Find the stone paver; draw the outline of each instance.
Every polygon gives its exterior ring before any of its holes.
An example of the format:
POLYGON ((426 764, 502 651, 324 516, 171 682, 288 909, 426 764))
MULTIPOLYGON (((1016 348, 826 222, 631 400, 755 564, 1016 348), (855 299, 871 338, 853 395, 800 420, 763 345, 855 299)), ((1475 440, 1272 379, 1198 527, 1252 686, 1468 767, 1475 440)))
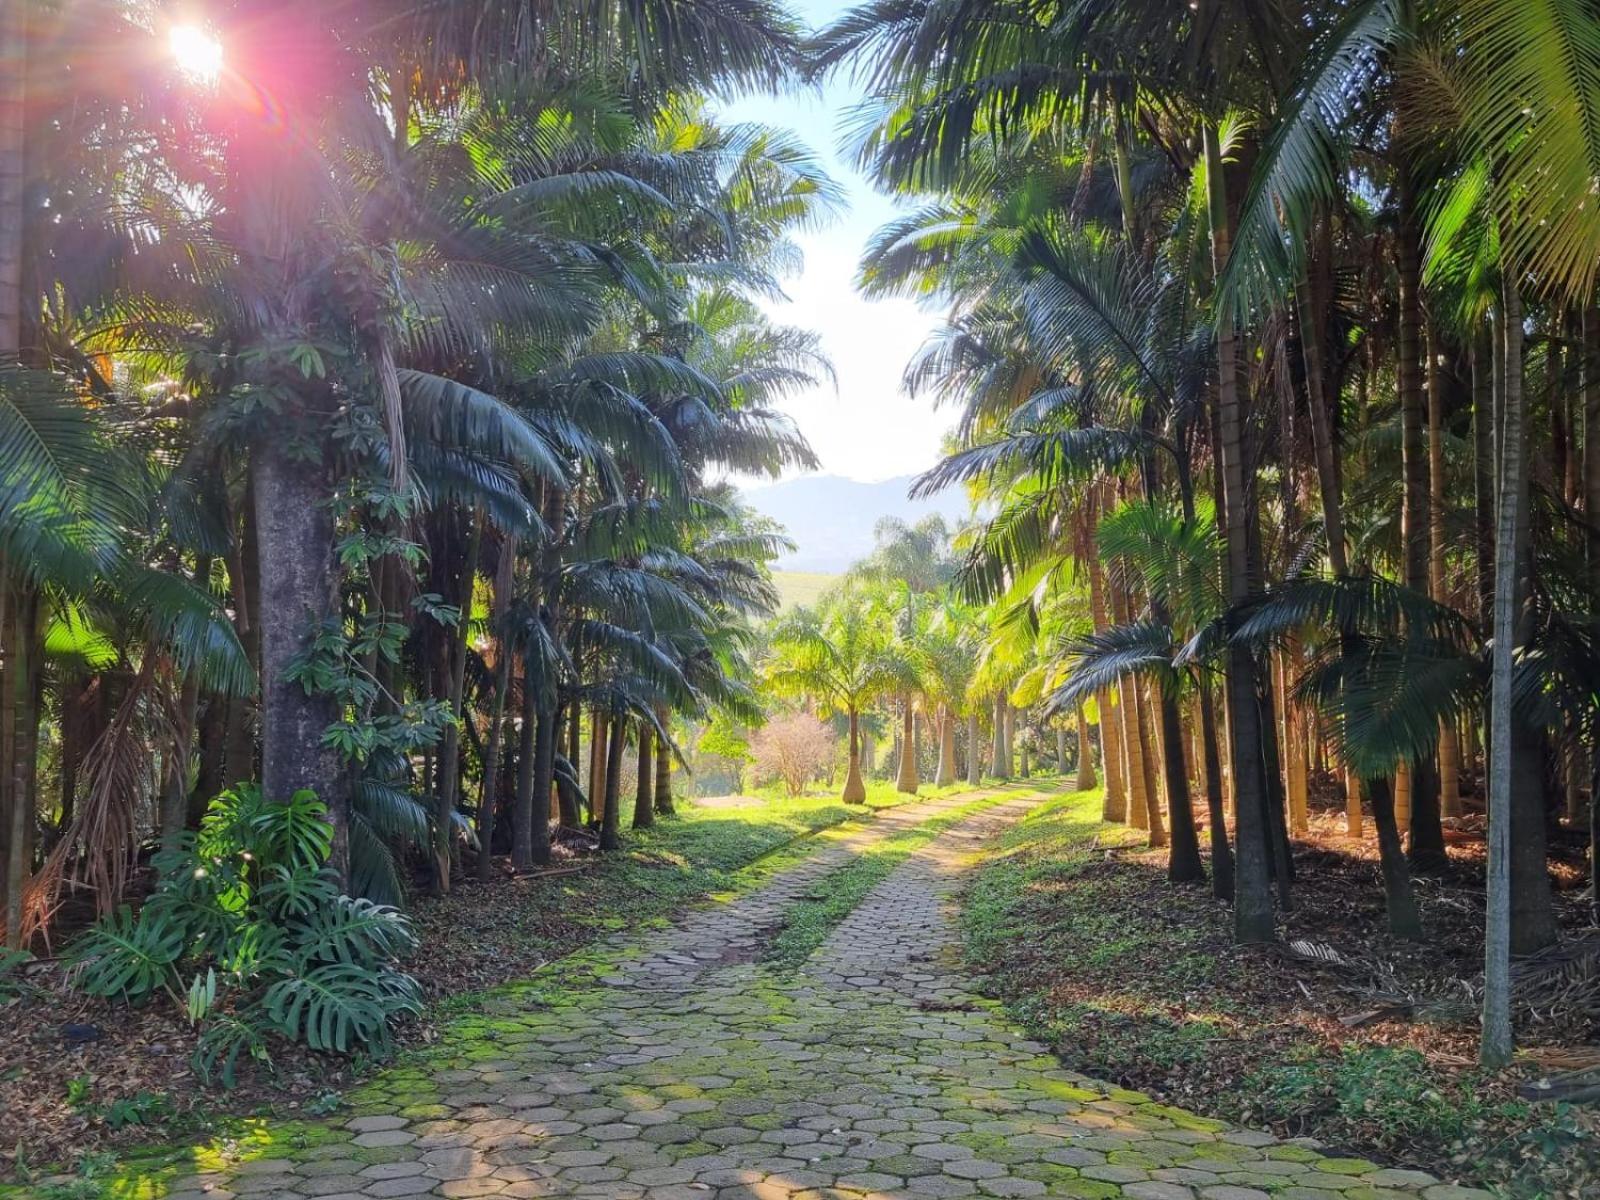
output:
POLYGON ((897 810, 748 895, 692 913, 674 927, 635 941, 616 940, 591 971, 569 968, 496 994, 481 1015, 464 1019, 425 1064, 386 1071, 343 1128, 302 1149, 174 1180, 172 1191, 211 1197, 600 1197, 616 1200, 814 1200, 1044 1196, 1099 1200, 1255 1200, 1316 1195, 1331 1200, 1486 1200, 1488 1193, 1444 1185, 1424 1174, 1318 1155, 1305 1145, 1228 1127, 1077 1076, 1005 1024, 960 975, 950 908, 961 870, 984 838, 1037 802, 1018 797, 969 818, 913 854, 853 912, 799 972, 781 976, 760 964, 760 952, 788 906, 826 882, 827 872, 885 835, 950 809, 953 800, 897 810))

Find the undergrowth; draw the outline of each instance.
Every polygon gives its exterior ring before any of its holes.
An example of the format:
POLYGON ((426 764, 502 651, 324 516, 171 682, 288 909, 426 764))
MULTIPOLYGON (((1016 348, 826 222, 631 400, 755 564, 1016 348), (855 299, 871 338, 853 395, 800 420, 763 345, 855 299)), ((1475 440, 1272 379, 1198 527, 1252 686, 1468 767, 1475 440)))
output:
MULTIPOLYGON (((1281 962, 1232 945, 1227 909, 1199 889, 1172 888, 1138 833, 1100 820, 1101 794, 1087 791, 1053 799, 998 836, 963 895, 964 955, 1015 1018, 1073 1068, 1221 1118, 1303 1136, 1535 1200, 1600 1194, 1600 1169, 1591 1117, 1556 1106, 1524 1104, 1515 1094, 1516 1070, 1496 1075, 1480 1070, 1458 1052, 1441 1053, 1441 1030, 1400 1023, 1349 1031, 1337 1019, 1349 1005, 1336 990, 1307 990, 1281 962)), ((1298 909, 1311 909, 1319 898, 1303 894, 1298 909)), ((1297 921, 1319 919, 1298 910, 1297 921)))

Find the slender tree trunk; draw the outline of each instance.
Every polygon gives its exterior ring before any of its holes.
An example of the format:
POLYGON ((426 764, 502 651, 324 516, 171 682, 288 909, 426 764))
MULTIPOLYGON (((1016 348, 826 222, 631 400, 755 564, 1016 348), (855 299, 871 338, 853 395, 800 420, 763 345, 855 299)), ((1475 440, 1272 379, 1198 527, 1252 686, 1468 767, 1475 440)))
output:
MULTIPOLYGON (((1123 774, 1122 717, 1112 707, 1112 690, 1094 692, 1094 707, 1099 710, 1099 729, 1101 733, 1101 767, 1106 777, 1106 794, 1101 801, 1101 819, 1120 822, 1128 820, 1128 792, 1123 774)), ((1104 634, 1109 624, 1106 614, 1106 574, 1094 547, 1094 498, 1086 508, 1083 537, 1078 554, 1090 564, 1090 614, 1096 634, 1104 634)))
POLYGON ((861 744, 859 715, 855 707, 851 706, 848 711, 849 731, 849 759, 847 776, 842 796, 843 803, 851 804, 864 804, 866 799, 866 790, 861 771, 861 744))
MULTIPOLYGON (((1430 534, 1429 541, 1429 593, 1436 602, 1448 603, 1449 595, 1445 572, 1445 525, 1446 489, 1444 444, 1445 430, 1445 400, 1442 373, 1439 366, 1440 348, 1437 344, 1434 324, 1430 323, 1428 330, 1428 442, 1430 534)), ((1462 815, 1460 788, 1460 749, 1454 721, 1448 718, 1441 723, 1438 750, 1440 812, 1443 817, 1454 818, 1462 815)))
POLYGON ((554 767, 557 743, 562 725, 562 713, 559 704, 535 704, 538 711, 533 748, 533 790, 530 807, 530 859, 533 865, 547 865, 551 860, 551 820, 553 815, 565 824, 569 803, 576 824, 576 799, 563 800, 554 780, 554 767))
POLYGON ((1496 530, 1490 711, 1488 861, 1486 890, 1485 974, 1480 1056, 1485 1065, 1498 1068, 1510 1060, 1513 1048, 1510 982, 1512 922, 1511 871, 1515 775, 1534 766, 1518 760, 1512 720, 1515 653, 1521 603, 1518 573, 1527 494, 1522 367, 1523 337, 1521 303, 1514 274, 1507 268, 1501 324, 1503 376, 1497 462, 1496 530))
POLYGON ((1304 836, 1309 829, 1307 773, 1303 733, 1290 694, 1290 663, 1296 651, 1292 645, 1276 654, 1277 664, 1274 673, 1281 726, 1280 734, 1286 791, 1289 832, 1294 836, 1304 836))
POLYGON ((1093 789, 1097 784, 1088 722, 1083 709, 1080 705, 1075 712, 1076 728, 1078 743, 1078 757, 1075 787, 1081 791, 1093 789))
MULTIPOLYGON (((1169 817, 1171 826, 1171 845, 1168 868, 1169 879, 1173 882, 1191 882, 1205 879, 1184 759, 1182 723, 1175 698, 1162 691, 1157 702, 1162 728, 1169 817)), ((1159 819, 1158 811, 1153 814, 1152 828, 1159 819)))
POLYGON ((482 881, 490 880, 502 751, 506 720, 506 700, 511 678, 512 653, 503 626, 513 587, 516 552, 515 539, 508 535, 502 542, 496 572, 492 618, 495 626, 496 652, 494 675, 494 690, 478 811, 477 834, 480 845, 476 875, 482 881))
POLYGON ((626 719, 619 713, 611 716, 609 723, 609 741, 605 759, 603 811, 599 847, 602 852, 615 852, 621 848, 619 829, 619 796, 622 758, 626 735, 626 719))
MULTIPOLYGON (((1128 824, 1135 829, 1149 829, 1152 805, 1160 802, 1154 798, 1154 772, 1150 769, 1148 745, 1139 695, 1139 681, 1132 677, 1122 677, 1114 687, 1119 696, 1117 711, 1120 718, 1120 739, 1124 753, 1124 775, 1128 785, 1126 817, 1128 824)), ((1109 587, 1112 617, 1119 625, 1128 623, 1131 618, 1128 600, 1122 589, 1113 584, 1109 587)))
MULTIPOLYGON (((1424 348, 1421 285, 1420 237, 1415 216, 1415 198, 1408 172, 1402 166, 1397 190, 1400 213, 1397 237, 1397 259, 1399 320, 1396 367, 1402 434, 1404 584, 1420 594, 1429 594, 1431 549, 1430 468, 1426 439, 1430 399, 1424 396, 1422 358, 1424 348)), ((1437 870, 1446 860, 1440 816, 1439 776, 1433 752, 1418 757, 1410 766, 1410 859, 1414 869, 1437 870)))
POLYGON ((902 793, 914 794, 918 791, 919 782, 916 759, 915 714, 913 698, 908 694, 904 700, 901 750, 897 775, 896 790, 902 793))
POLYGON ((582 811, 577 788, 574 783, 581 759, 582 721, 580 701, 574 696, 563 726, 559 702, 554 714, 557 730, 557 745, 560 740, 560 731, 564 728, 567 734, 567 759, 572 778, 563 777, 557 784, 560 812, 560 823, 569 828, 580 828, 583 823, 582 811))
MULTIPOLYGON (((654 777, 655 805, 656 812, 660 815, 673 815, 675 811, 672 792, 672 765, 671 748, 667 738, 658 735, 656 742, 656 765, 654 777)), ((663 705, 658 711, 658 719, 663 729, 668 728, 668 711, 663 705)))
POLYGON ((1009 779, 1010 771, 1006 756, 1005 731, 1005 719, 1006 707, 1004 694, 1000 693, 995 696, 993 715, 993 740, 991 762, 991 774, 998 779, 1009 779))
POLYGON ((1490 325, 1485 321, 1475 330, 1471 344, 1474 458, 1474 507, 1477 614, 1481 628, 1486 632, 1492 629, 1494 617, 1496 532, 1495 456, 1496 420, 1494 409, 1497 368, 1503 347, 1490 325))
POLYGON ((1232 902, 1234 895, 1234 862, 1227 829, 1221 766, 1213 700, 1209 683, 1202 680, 1199 690, 1202 734, 1202 746, 1210 836, 1213 894, 1217 899, 1232 902))
POLYGON ((941 706, 938 717, 939 759, 934 783, 936 787, 947 787, 957 781, 956 755, 955 718, 948 706, 941 706))
POLYGON ((609 714, 597 707, 593 714, 591 729, 592 744, 591 751, 590 812, 592 821, 604 822, 607 815, 607 806, 610 794, 609 745, 608 735, 612 722, 609 714))
MULTIPOLYGON (((260 564, 252 479, 247 477, 245 508, 239 523, 240 535, 231 554, 228 567, 236 631, 253 667, 262 679, 260 623, 257 618, 261 593, 260 564)), ((257 775, 256 731, 260 706, 256 697, 231 697, 228 702, 222 781, 222 788, 232 787, 257 775)))
MULTIPOLYGON (((1268 844, 1263 813, 1265 784, 1260 742, 1260 716, 1256 701, 1256 662, 1246 645, 1229 643, 1226 674, 1237 828, 1235 938, 1242 943, 1274 940, 1275 926, 1268 867, 1268 844)), ((1226 540, 1228 600, 1234 606, 1248 601, 1254 592, 1249 526, 1254 510, 1247 488, 1244 402, 1240 395, 1238 347, 1231 320, 1225 320, 1218 331, 1218 458, 1223 481, 1224 507, 1221 518, 1226 540)), ((1230 254, 1231 234, 1223 163, 1214 126, 1205 127, 1205 159, 1214 272, 1220 273, 1230 254)))
POLYGON ((286 676, 289 667, 304 650, 313 627, 337 619, 339 576, 336 562, 333 518, 327 503, 329 490, 322 467, 293 452, 288 437, 263 437, 252 451, 254 507, 260 584, 257 617, 261 640, 262 748, 261 789, 270 800, 285 801, 302 789, 313 791, 325 805, 336 835, 330 864, 342 882, 347 880, 349 789, 343 765, 336 751, 323 743, 324 732, 341 717, 337 703, 324 693, 308 693, 301 683, 286 676))
POLYGON ((1259 726, 1262 732, 1263 776, 1266 782, 1264 797, 1265 810, 1263 816, 1269 835, 1272 860, 1272 877, 1276 883, 1279 907, 1286 912, 1290 910, 1292 901, 1293 860, 1286 819, 1286 798, 1283 791, 1283 775, 1270 765, 1282 761, 1275 711, 1271 664, 1264 664, 1262 686, 1258 694, 1259 726))
POLYGON ((1422 931, 1420 915, 1416 904, 1410 872, 1405 856, 1396 819, 1390 780, 1377 777, 1369 782, 1369 797, 1379 845, 1380 865, 1390 930, 1395 936, 1411 940, 1420 940, 1422 931))
MULTIPOLYGON (((1132 679, 1135 706, 1139 716, 1141 759, 1143 764, 1146 804, 1144 828, 1148 830, 1150 845, 1156 848, 1167 847, 1170 841, 1162 813, 1162 785, 1166 778, 1165 751, 1165 737, 1156 702, 1146 681, 1132 679)), ((1179 746, 1179 771, 1181 775, 1181 746, 1179 746)))
POLYGON ((451 867, 454 856, 454 821, 460 789, 461 724, 467 718, 464 701, 465 673, 473 589, 481 540, 483 521, 481 513, 474 513, 456 596, 459 618, 448 640, 448 702, 452 720, 445 730, 438 761, 439 778, 434 825, 434 887, 437 894, 447 894, 451 889, 451 867))
POLYGON ((981 734, 980 719, 975 707, 969 713, 967 719, 967 782, 975 788, 981 781, 981 734))
POLYGON ((652 827, 654 818, 652 769, 654 760, 653 743, 653 731, 648 722, 641 719, 638 726, 638 751, 635 805, 632 825, 635 829, 652 827))
MULTIPOLYGON (((517 791, 513 813, 513 835, 512 864, 517 872, 527 872, 537 863, 535 844, 541 813, 538 798, 539 739, 548 732, 553 744, 554 720, 546 720, 544 729, 540 728, 538 687, 525 666, 521 702, 521 727, 519 731, 517 791)), ((545 814, 546 839, 548 843, 548 818, 545 814)), ((548 808, 548 789, 544 806, 548 808)), ((544 860, 548 862, 548 844, 544 860)))

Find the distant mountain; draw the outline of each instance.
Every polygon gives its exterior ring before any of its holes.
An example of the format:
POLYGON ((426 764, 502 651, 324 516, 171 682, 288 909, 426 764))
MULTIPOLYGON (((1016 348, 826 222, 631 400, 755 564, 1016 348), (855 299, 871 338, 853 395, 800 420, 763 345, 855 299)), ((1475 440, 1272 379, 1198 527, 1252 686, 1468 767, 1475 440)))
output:
POLYGON ((913 522, 930 513, 942 513, 953 528, 965 519, 969 508, 964 492, 957 488, 928 500, 914 502, 906 498, 913 476, 904 476, 875 483, 864 483, 832 475, 812 475, 744 489, 744 498, 752 507, 782 524, 799 549, 775 565, 787 571, 839 573, 870 552, 874 545, 873 526, 883 516, 895 516, 913 522))

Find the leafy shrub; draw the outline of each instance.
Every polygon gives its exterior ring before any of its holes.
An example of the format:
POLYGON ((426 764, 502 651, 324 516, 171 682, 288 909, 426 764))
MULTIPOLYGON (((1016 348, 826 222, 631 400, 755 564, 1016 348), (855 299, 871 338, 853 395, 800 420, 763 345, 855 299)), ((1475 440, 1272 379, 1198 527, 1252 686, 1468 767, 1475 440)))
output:
POLYGON ((799 713, 774 719, 757 732, 751 742, 751 752, 757 781, 763 783, 776 779, 781 781, 791 798, 801 795, 809 783, 824 773, 831 766, 834 756, 835 738, 826 724, 810 714, 799 713))
POLYGON ((154 860, 163 882, 136 914, 125 905, 87 931, 70 949, 74 985, 87 994, 138 1004, 164 994, 203 1030, 194 1065, 204 1078, 218 1077, 232 1087, 241 1060, 269 1061, 268 1039, 273 1033, 326 1052, 388 1054, 394 1021, 421 1008, 419 986, 396 964, 416 946, 411 924, 397 909, 341 894, 328 864, 334 834, 322 804, 310 791, 298 792, 283 804, 266 801, 254 785, 243 785, 213 799, 197 833, 186 832, 170 840, 154 860))
POLYGON ((1274 1065, 1245 1081, 1244 1093, 1258 1096, 1266 1115, 1273 1120, 1302 1120, 1314 1115, 1331 1115, 1353 1122, 1376 1119, 1399 1140, 1426 1137, 1448 1142, 1460 1138, 1493 1111, 1466 1081, 1443 1086, 1420 1053, 1408 1048, 1346 1045, 1336 1057, 1324 1057, 1312 1046, 1294 1060, 1274 1065))

